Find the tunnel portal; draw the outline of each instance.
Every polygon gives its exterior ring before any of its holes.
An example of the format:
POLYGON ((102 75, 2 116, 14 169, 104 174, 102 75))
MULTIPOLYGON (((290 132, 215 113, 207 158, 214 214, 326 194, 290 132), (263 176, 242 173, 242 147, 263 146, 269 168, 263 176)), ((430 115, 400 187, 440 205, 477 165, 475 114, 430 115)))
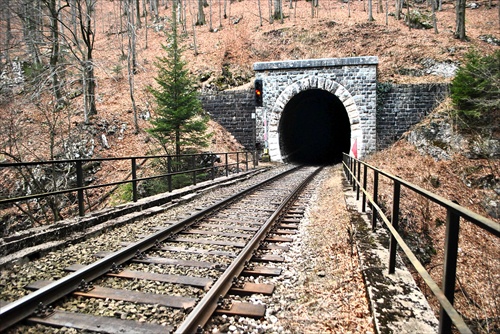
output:
POLYGON ((342 158, 342 152, 349 153, 351 135, 349 118, 346 109, 338 97, 327 91, 319 89, 309 89, 301 92, 294 96, 285 106, 279 124, 280 147, 284 162, 312 165, 328 165, 340 162, 342 158))

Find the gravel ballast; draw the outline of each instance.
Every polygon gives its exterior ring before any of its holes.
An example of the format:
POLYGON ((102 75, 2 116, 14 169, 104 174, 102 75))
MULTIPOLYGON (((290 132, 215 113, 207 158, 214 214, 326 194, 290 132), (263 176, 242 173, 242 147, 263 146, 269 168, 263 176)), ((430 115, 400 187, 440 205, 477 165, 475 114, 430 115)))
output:
MULTIPOLYGON (((210 333, 375 333, 373 321, 352 233, 351 217, 345 202, 341 167, 326 167, 306 189, 302 196, 306 211, 293 242, 289 244, 289 251, 282 253, 286 262, 274 264, 284 270, 280 277, 246 277, 246 281, 275 284, 275 291, 271 296, 255 295, 233 298, 254 303, 263 303, 267 306, 266 316, 260 320, 235 316, 217 316, 206 325, 205 330, 210 333)), ((23 286, 38 280, 60 278, 67 274, 63 269, 75 263, 88 264, 95 261, 94 253, 101 251, 108 252, 116 250, 120 242, 134 242, 144 235, 146 231, 153 232, 160 226, 169 224, 192 212, 211 205, 224 196, 228 196, 243 188, 290 166, 279 166, 245 181, 222 187, 214 188, 170 208, 159 214, 114 229, 60 249, 54 250, 39 259, 27 262, 19 261, 11 266, 2 268, 0 279, 0 299, 10 301, 17 299, 29 292, 23 286)), ((147 305, 141 308, 122 302, 94 300, 90 307, 106 306, 104 315, 168 325, 169 319, 180 319, 185 316, 184 311, 147 305)), ((160 273, 189 275, 201 277, 215 277, 217 273, 211 273, 211 269, 194 268, 184 269, 165 266, 160 266, 153 271, 160 273)), ((181 294, 186 290, 194 298, 203 293, 195 288, 177 287, 166 283, 149 286, 150 292, 181 294)), ((38 325, 29 329, 33 333, 52 333, 56 330, 38 325)), ((63 304, 66 309, 84 309, 84 305, 76 303, 71 305, 63 304)), ((108 278, 99 283, 108 286, 114 286, 115 280, 108 278)), ((61 328, 56 331, 60 333, 74 333, 72 329, 61 328)), ((11 330, 12 333, 28 331, 25 327, 11 330)), ((225 250, 220 246, 206 250, 225 250)), ((129 282, 129 288, 133 288, 133 284, 129 282)), ((144 267, 137 263, 136 268, 144 267)))

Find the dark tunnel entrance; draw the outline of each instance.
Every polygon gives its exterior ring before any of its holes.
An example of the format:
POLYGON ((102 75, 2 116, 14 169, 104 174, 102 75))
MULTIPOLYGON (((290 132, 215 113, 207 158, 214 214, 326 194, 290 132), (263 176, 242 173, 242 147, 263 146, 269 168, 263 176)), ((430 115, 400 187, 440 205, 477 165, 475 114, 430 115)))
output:
POLYGON ((329 92, 318 89, 313 89, 301 92, 293 97, 286 105, 282 114, 279 125, 280 143, 281 154, 285 162, 310 165, 328 165, 342 162, 342 152, 348 153, 350 148, 350 123, 346 109, 340 100, 334 95, 329 92))

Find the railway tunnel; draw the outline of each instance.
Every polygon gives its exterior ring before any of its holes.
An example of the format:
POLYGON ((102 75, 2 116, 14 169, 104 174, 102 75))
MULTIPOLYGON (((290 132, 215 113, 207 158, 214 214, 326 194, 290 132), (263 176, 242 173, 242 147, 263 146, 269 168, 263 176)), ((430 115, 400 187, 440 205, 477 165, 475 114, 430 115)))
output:
POLYGON ((329 165, 341 162, 343 152, 349 152, 351 135, 349 118, 346 109, 338 97, 327 91, 319 89, 310 89, 301 92, 291 98, 284 108, 279 124, 280 149, 285 162, 308 165, 329 165))

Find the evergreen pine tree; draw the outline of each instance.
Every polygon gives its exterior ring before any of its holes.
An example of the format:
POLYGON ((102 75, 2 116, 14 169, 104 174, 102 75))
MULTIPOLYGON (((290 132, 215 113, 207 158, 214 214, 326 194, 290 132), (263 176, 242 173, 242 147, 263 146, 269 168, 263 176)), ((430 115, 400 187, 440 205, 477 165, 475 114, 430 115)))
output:
POLYGON ((159 87, 157 88, 149 87, 149 90, 156 99, 156 115, 151 121, 153 127, 147 131, 158 140, 168 154, 174 149, 175 154, 179 155, 183 146, 207 146, 208 135, 206 134, 207 124, 209 117, 204 113, 196 90, 194 86, 194 82, 186 68, 186 64, 181 58, 182 51, 178 43, 176 12, 176 1, 174 1, 172 20, 172 31, 168 38, 168 46, 161 45, 168 56, 157 58, 158 75, 155 79, 159 87))

